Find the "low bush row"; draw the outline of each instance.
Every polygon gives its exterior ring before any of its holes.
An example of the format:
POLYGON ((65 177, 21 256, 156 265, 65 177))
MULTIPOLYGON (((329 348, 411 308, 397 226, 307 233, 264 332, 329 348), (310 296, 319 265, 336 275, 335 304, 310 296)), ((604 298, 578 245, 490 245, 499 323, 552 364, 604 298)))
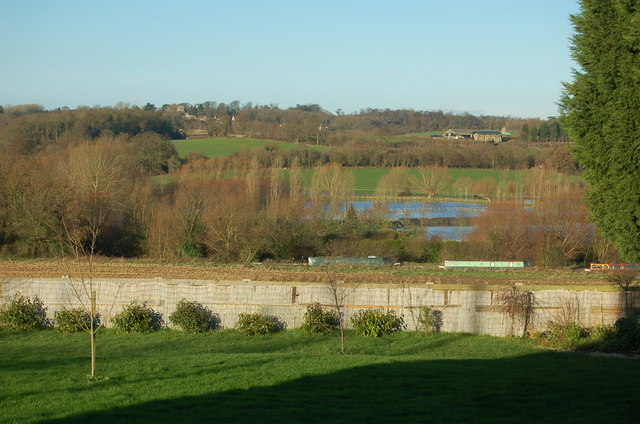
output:
MULTIPOLYGON (((394 310, 385 311, 383 308, 377 309, 365 309, 361 310, 351 317, 351 322, 353 327, 357 334, 370 337, 379 337, 385 334, 401 331, 406 327, 402 316, 398 316, 394 310)), ((326 310, 316 303, 312 305, 308 306, 301 325, 302 330, 312 333, 325 333, 334 331, 339 328, 341 318, 338 310, 332 309, 326 310)))
MULTIPOLYGON (((546 330, 535 334, 534 338, 541 345, 564 350, 594 350, 614 352, 640 352, 640 310, 627 317, 619 319, 614 325, 606 325, 587 328, 574 322, 548 322, 546 330)), ((17 330, 30 330, 54 326, 63 334, 89 330, 91 325, 90 316, 84 309, 76 308, 56 311, 53 322, 47 319, 45 306, 37 297, 31 298, 18 293, 11 300, 0 307, 0 325, 17 330)), ((406 329, 403 317, 397 315, 395 310, 362 309, 350 318, 356 334, 369 337, 377 337, 406 329)), ((173 325, 186 333, 199 333, 219 328, 220 318, 200 303, 183 299, 177 303, 176 309, 168 318, 173 325)), ((145 303, 133 302, 112 318, 113 327, 121 333, 139 333, 157 330, 165 326, 162 317, 145 303)), ((307 307, 300 328, 308 333, 327 333, 337 331, 341 324, 341 312, 336 309, 326 309, 317 303, 307 307)), ((286 329, 286 324, 278 317, 260 313, 240 313, 235 328, 245 335, 271 334, 286 329)), ((428 307, 421 307, 418 316, 419 330, 426 334, 439 331, 442 324, 441 311, 428 307)))
MULTIPOLYGON (((0 324, 15 330, 30 330, 54 326, 62 333, 68 334, 80 331, 85 331, 91 329, 91 316, 85 309, 81 308, 62 309, 55 312, 53 321, 48 320, 46 316, 46 309, 41 301, 37 297, 31 298, 17 293, 10 301, 0 307, 0 324)), ((157 330, 165 326, 162 316, 146 304, 134 301, 113 317, 112 322, 115 329, 123 333, 139 333, 157 330)), ((169 321, 186 333, 192 333, 201 332, 216 328, 220 320, 207 308, 196 302, 190 302, 183 299, 178 303, 175 311, 169 315, 169 321)), ((96 317, 95 327, 100 325, 99 317, 96 317)))
MULTIPOLYGON (((10 328, 20 330, 28 330, 53 326, 57 327, 60 332, 66 334, 90 329, 91 317, 83 308, 63 309, 55 312, 53 322, 46 320, 46 310, 41 301, 17 294, 12 300, 0 308, 0 323, 10 328)), ((199 333, 219 328, 220 318, 210 310, 198 302, 192 302, 182 299, 178 303, 174 312, 169 315, 169 322, 186 333, 199 333)), ((113 317, 111 321, 116 330, 123 333, 141 333, 157 330, 165 326, 162 316, 146 304, 134 301, 113 317)), ((359 311, 351 319, 354 328, 359 335, 375 337, 403 330, 405 326, 403 318, 396 315, 395 311, 386 311, 382 309, 369 309, 359 311)), ((308 306, 301 325, 302 330, 312 333, 325 333, 334 331, 339 328, 341 318, 337 310, 324 309, 318 303, 308 306)), ((286 323, 276 316, 259 313, 240 313, 235 328, 243 334, 252 335, 272 333, 286 329, 286 323)), ((425 318, 419 321, 425 326, 433 327, 433 322, 425 318)), ((433 330, 422 329, 427 333, 433 330)))
POLYGON ((545 331, 537 333, 533 336, 544 346, 564 350, 574 350, 591 351, 637 353, 640 351, 640 311, 636 311, 628 317, 619 318, 614 325, 602 325, 587 327, 575 322, 569 322, 561 323, 549 322, 545 331))

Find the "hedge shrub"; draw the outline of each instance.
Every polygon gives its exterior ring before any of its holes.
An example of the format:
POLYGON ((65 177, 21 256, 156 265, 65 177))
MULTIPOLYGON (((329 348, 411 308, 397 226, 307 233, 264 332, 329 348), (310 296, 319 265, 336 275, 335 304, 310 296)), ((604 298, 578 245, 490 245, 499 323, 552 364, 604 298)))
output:
POLYGON ((68 334, 89 329, 91 324, 91 319, 89 314, 82 308, 75 308, 69 309, 63 308, 63 309, 55 312, 54 317, 54 324, 62 334, 68 334))
POLYGON ((0 323, 7 326, 12 329, 19 330, 32 330, 46 327, 50 324, 46 316, 46 309, 41 301, 36 297, 32 298, 16 293, 10 301, 0 307, 0 323))
POLYGON ((330 332, 336 329, 340 323, 338 315, 336 311, 324 309, 317 303, 308 306, 303 318, 303 321, 300 328, 310 333, 325 333, 330 332))
POLYGON ((629 317, 621 318, 616 321, 614 328, 614 333, 610 338, 606 346, 608 350, 620 352, 636 352, 640 351, 640 311, 636 311, 629 317))
POLYGON ((357 334, 369 337, 379 337, 383 335, 403 330, 405 326, 403 318, 397 316, 394 310, 385 311, 382 309, 363 309, 356 313, 351 319, 352 324, 357 334))
POLYGON ((278 317, 259 313, 242 313, 238 315, 238 320, 235 327, 240 332, 247 335, 261 335, 278 332, 286 327, 285 323, 281 321, 278 317))
POLYGON ((134 301, 129 305, 125 306, 122 311, 113 317, 113 323, 115 328, 122 333, 139 333, 153 331, 160 329, 162 326, 162 320, 159 314, 155 312, 152 308, 146 306, 146 302, 140 303, 134 301))
POLYGON ((185 299, 181 299, 178 303, 175 311, 169 315, 169 321, 186 333, 199 333, 214 329, 218 326, 219 321, 212 311, 195 301, 191 302, 185 299))
POLYGON ((554 348, 565 350, 599 350, 610 351, 619 338, 614 326, 610 325, 603 325, 591 327, 586 327, 574 322, 547 322, 547 329, 543 332, 535 335, 543 345, 554 348))
POLYGON ((439 332, 442 323, 441 320, 442 313, 431 307, 425 306, 420 308, 418 317, 419 329, 426 335, 427 335, 433 332, 439 332))

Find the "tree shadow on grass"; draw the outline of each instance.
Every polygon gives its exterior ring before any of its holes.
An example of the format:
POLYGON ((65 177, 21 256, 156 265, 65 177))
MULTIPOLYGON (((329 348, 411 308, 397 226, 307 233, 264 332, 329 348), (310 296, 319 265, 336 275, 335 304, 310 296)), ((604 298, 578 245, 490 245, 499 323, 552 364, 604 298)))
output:
POLYGON ((52 424, 95 423, 327 423, 616 423, 636 422, 640 414, 640 405, 635 394, 636 383, 640 377, 640 362, 616 360, 547 352, 514 358, 485 360, 454 360, 397 362, 348 369, 324 375, 306 377, 273 386, 236 390, 147 402, 124 407, 86 413, 62 419, 45 421, 52 424))
POLYGON ((72 356, 64 358, 49 358, 29 359, 24 359, 20 358, 12 361, 8 360, 0 360, 0 367, 4 371, 14 371, 38 369, 44 369, 51 370, 57 368, 65 368, 74 363, 87 363, 87 358, 80 356, 72 356))

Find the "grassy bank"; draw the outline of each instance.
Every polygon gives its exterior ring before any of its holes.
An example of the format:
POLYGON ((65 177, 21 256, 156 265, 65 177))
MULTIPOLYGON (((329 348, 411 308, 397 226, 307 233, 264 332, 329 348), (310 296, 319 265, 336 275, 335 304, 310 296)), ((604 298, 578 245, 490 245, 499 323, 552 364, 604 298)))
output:
POLYGON ((168 330, 146 335, 120 335, 108 330, 98 336, 98 374, 105 378, 91 383, 86 377, 89 368, 88 337, 84 334, 64 335, 48 330, 31 333, 0 331, 0 380, 3 384, 0 399, 0 422, 7 423, 221 422, 264 423, 333 422, 356 423, 364 422, 555 423, 619 423, 636 421, 640 411, 634 390, 640 373, 640 362, 545 351, 529 347, 525 341, 468 335, 438 334, 425 337, 415 333, 401 333, 375 340, 348 334, 346 355, 340 355, 336 336, 311 336, 293 330, 270 336, 247 337, 230 330, 190 336, 168 330))

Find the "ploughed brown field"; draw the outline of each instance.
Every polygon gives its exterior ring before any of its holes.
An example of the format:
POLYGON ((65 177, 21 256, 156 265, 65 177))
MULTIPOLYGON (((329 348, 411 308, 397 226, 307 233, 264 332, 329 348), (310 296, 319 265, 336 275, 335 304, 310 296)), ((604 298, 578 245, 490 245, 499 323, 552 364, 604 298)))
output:
MULTIPOLYGON (((158 278, 167 279, 225 281, 306 282, 324 282, 335 280, 352 283, 399 284, 480 284, 503 285, 523 284, 528 285, 556 285, 579 286, 611 285, 606 278, 606 274, 591 272, 563 270, 545 270, 533 268, 524 270, 441 270, 434 266, 406 265, 380 268, 312 267, 300 264, 278 264, 224 265, 199 262, 174 264, 151 263, 117 260, 101 259, 93 262, 92 275, 97 278, 140 279, 158 278)), ((54 278, 87 276, 89 267, 86 262, 51 260, 23 261, 6 261, 0 261, 0 281, 4 278, 54 278)))

